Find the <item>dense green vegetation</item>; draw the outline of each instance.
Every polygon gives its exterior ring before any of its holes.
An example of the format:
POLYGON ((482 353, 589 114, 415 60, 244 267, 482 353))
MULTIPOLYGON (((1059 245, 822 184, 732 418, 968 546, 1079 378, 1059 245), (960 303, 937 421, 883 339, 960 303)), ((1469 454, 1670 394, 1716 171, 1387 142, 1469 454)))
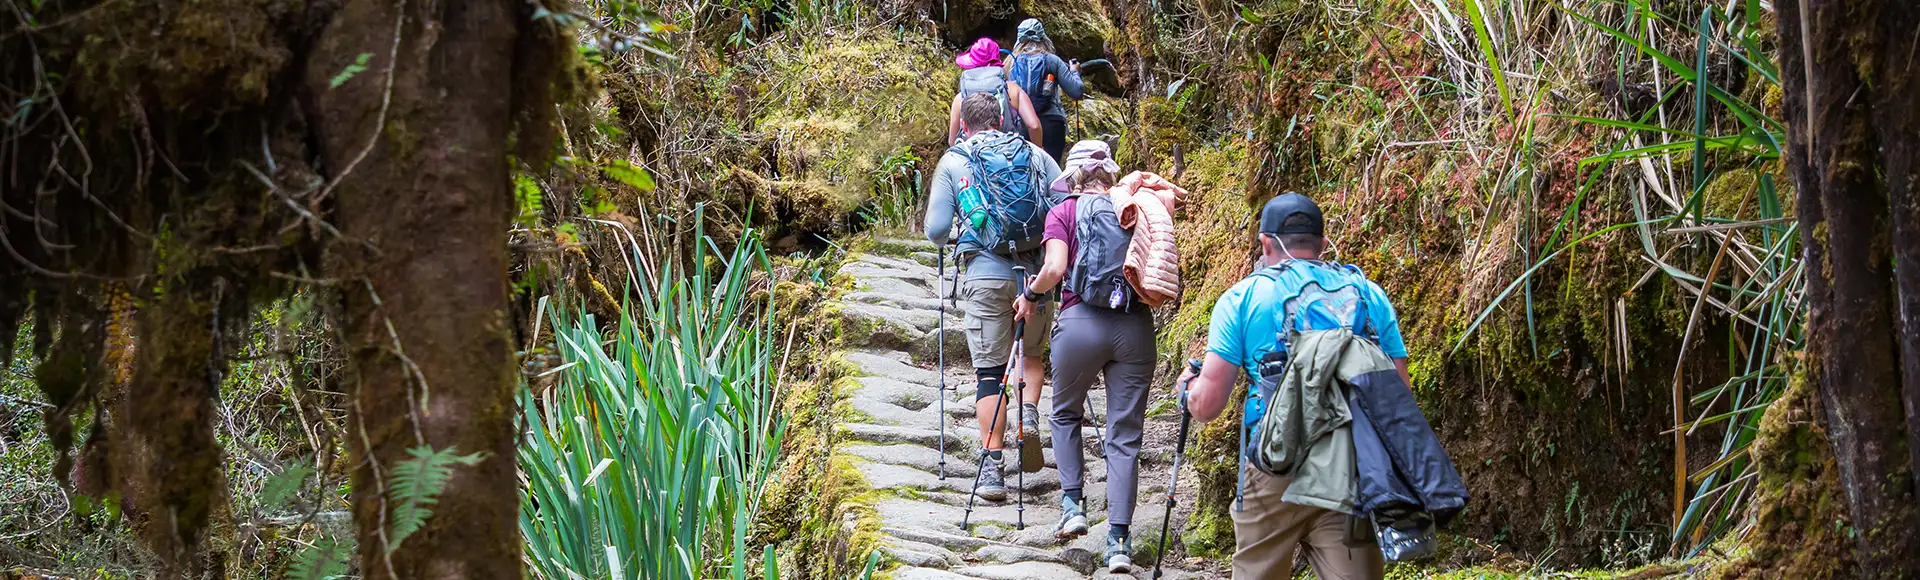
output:
MULTIPOLYGON (((1920 373, 1855 352, 1907 355, 1893 255, 1917 246, 1899 218, 1849 216, 1847 207, 1899 206, 1913 91, 1895 59, 1913 10, 1884 0, 1853 16, 1758 0, 1350 0, 1346 1, 802 0, 487 2, 471 23, 414 4, 0 0, 1 90, 0 337, 0 567, 71 576, 424 577, 463 565, 511 576, 518 561, 537 578, 842 578, 888 571, 873 537, 877 496, 832 455, 848 419, 845 334, 868 332, 826 304, 851 288, 838 266, 860 252, 915 260, 883 239, 913 234, 943 137, 956 47, 1034 16, 1047 21, 1065 58, 1111 60, 1084 101, 1066 103, 1073 138, 1113 138, 1123 167, 1161 172, 1191 191, 1179 234, 1186 294, 1156 318, 1169 362, 1199 351, 1212 301, 1253 268, 1252 207, 1283 190, 1309 193, 1328 209, 1336 259, 1361 265, 1396 300, 1411 348, 1416 393, 1476 495, 1435 563, 1394 567, 1392 578, 1581 575, 1849 578, 1911 550, 1913 480, 1893 385, 1920 373), (1831 142, 1805 142, 1810 109, 1832 112, 1831 142), (1849 387, 1852 368, 1880 369, 1881 391, 1849 387), (479 78, 429 64, 472 61, 479 78), (1860 473, 1888 479, 1863 496, 1860 473), (1819 108, 1851 90, 1863 100, 1819 108)), ((1173 554, 1218 563, 1232 552, 1233 431, 1222 421, 1201 429, 1191 461, 1198 494, 1173 554)))

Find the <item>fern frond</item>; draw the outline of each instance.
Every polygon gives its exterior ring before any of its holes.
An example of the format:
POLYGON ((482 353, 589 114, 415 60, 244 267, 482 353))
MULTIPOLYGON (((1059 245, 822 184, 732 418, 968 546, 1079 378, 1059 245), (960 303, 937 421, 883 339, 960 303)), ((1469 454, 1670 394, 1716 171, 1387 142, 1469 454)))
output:
POLYGON ((314 470, 304 458, 266 479, 258 498, 260 508, 274 510, 285 508, 290 501, 297 499, 301 486, 314 474, 314 470))
POLYGON ((389 479, 387 492, 390 514, 386 552, 392 554, 408 536, 419 530, 432 515, 431 508, 450 479, 454 465, 474 466, 484 460, 488 454, 484 451, 462 456, 452 447, 437 451, 428 446, 419 446, 406 451, 413 458, 395 464, 389 479))
POLYGON ((289 580, 331 580, 344 577, 347 571, 349 555, 353 552, 352 544, 342 545, 330 536, 323 536, 315 544, 300 551, 289 566, 284 577, 289 580))

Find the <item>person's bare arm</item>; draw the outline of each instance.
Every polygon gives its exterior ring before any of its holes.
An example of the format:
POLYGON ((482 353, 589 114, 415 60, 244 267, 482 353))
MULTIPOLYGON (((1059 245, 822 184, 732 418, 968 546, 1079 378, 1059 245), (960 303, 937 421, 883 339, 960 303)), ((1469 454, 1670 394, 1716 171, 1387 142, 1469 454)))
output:
POLYGON ((960 112, 961 96, 957 93, 953 98, 950 105, 948 143, 950 145, 958 141, 961 130, 960 112))
POLYGON ((1016 110, 1028 132, 1030 141, 1034 143, 1041 143, 1043 138, 1041 123, 1029 97, 1017 84, 1009 81, 1008 86, 1009 99, 1013 99, 1016 110))
POLYGON ((1395 358, 1394 361, 1399 374, 1410 391, 1414 387, 1410 377, 1410 366, 1407 358, 1395 358))
POLYGON ((1210 421, 1220 416, 1229 404, 1233 388, 1241 371, 1239 367, 1214 353, 1208 352, 1198 377, 1193 375, 1191 368, 1183 371, 1182 380, 1187 382, 1188 408, 1193 416, 1203 421, 1210 421))
POLYGON ((1045 254, 1042 266, 1030 284, 1031 290, 1037 293, 1042 293, 1052 290, 1063 279, 1068 267, 1069 257, 1069 247, 1066 241, 1061 239, 1050 239, 1045 242, 1045 254))

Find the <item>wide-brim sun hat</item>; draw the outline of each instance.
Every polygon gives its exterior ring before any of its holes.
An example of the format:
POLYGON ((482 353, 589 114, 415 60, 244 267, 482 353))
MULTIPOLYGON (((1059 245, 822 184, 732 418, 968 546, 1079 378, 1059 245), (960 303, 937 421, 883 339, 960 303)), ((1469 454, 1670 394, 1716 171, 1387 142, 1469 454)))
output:
POLYGON ((1072 177, 1086 170, 1101 169, 1116 177, 1120 174, 1120 166, 1113 160, 1110 146, 1103 140, 1084 140, 1076 143, 1069 152, 1061 174, 1049 185, 1052 191, 1066 193, 1072 190, 1072 177))
POLYGON ((1028 18, 1020 23, 1017 29, 1016 39, 1016 43, 1033 41, 1038 42, 1050 40, 1048 36, 1043 23, 1037 19, 1033 18, 1028 18))
POLYGON ((968 50, 957 55, 954 62, 961 69, 971 69, 986 66, 1001 66, 1001 51, 997 42, 990 38, 983 37, 975 41, 968 50))

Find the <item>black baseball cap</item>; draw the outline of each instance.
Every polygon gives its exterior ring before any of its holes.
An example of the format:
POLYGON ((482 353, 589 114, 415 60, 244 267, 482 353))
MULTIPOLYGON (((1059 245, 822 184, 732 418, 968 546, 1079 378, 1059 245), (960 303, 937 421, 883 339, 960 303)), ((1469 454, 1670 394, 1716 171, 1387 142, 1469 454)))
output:
POLYGON ((1324 220, 1322 212, 1316 203, 1306 196, 1295 192, 1287 192, 1268 201, 1260 211, 1260 232, 1266 234, 1301 234, 1324 235, 1324 220), (1286 219, 1296 214, 1303 214, 1310 220, 1309 224, 1282 227, 1286 219))

